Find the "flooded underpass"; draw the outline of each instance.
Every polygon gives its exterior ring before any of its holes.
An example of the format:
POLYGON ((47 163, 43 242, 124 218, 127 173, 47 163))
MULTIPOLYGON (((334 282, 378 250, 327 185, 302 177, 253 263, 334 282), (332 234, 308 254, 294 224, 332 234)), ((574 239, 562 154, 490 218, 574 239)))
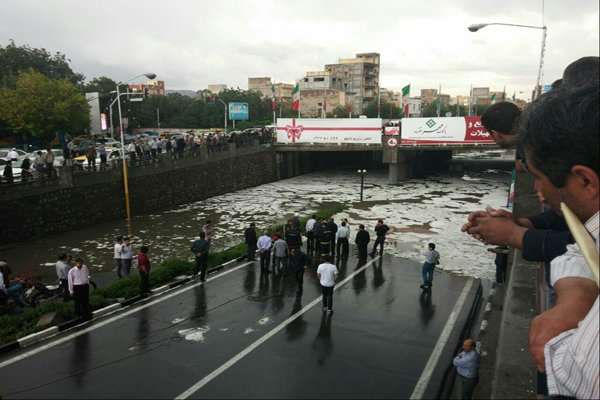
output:
POLYGON ((359 224, 365 224, 373 239, 375 222, 380 218, 392 228, 387 237, 386 253, 419 261, 428 242, 435 242, 441 254, 441 269, 461 274, 487 279, 494 278, 493 256, 486 251, 484 246, 460 231, 468 213, 490 205, 494 207, 506 205, 510 180, 509 172, 495 170, 469 171, 465 173, 442 173, 424 178, 406 180, 397 185, 387 185, 387 170, 369 170, 365 178, 363 201, 360 203, 360 179, 355 169, 349 170, 329 170, 304 175, 179 206, 152 214, 132 217, 130 228, 124 220, 92 224, 81 221, 81 229, 7 246, 0 253, 0 257, 8 260, 15 274, 33 270, 35 275, 51 280, 55 277, 54 266, 58 254, 64 252, 84 259, 93 274, 115 270, 112 249, 116 235, 131 236, 135 255, 142 244, 149 246, 151 261, 156 265, 168 257, 193 258, 188 248, 208 218, 213 221, 215 232, 212 243, 212 250, 218 251, 243 241, 243 231, 251 222, 255 222, 259 230, 283 223, 297 211, 304 218, 333 202, 348 205, 345 211, 334 216, 337 224, 343 216, 349 218, 352 240, 359 224))

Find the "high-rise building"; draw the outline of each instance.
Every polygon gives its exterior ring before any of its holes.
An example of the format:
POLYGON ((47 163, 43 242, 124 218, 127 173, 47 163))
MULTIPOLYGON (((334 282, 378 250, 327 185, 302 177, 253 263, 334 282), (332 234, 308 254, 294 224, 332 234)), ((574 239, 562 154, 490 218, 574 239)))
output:
MULTIPOLYGON (((376 101, 379 89, 380 57, 380 53, 358 53, 355 58, 343 59, 339 59, 337 64, 329 64, 324 66, 324 71, 313 71, 307 72, 299 84, 302 98, 305 90, 335 90, 345 93, 345 99, 352 107, 353 112, 357 113, 363 111, 371 102, 376 101)), ((302 99, 300 103, 301 113, 303 112, 302 99)))
POLYGON ((147 84, 128 84, 129 88, 134 92, 143 92, 146 88, 148 96, 161 95, 163 96, 166 95, 164 81, 158 80, 153 80, 145 82, 147 84))
POLYGON ((248 90, 252 90, 259 91, 262 96, 270 98, 274 96, 276 99, 280 99, 283 101, 291 101, 291 93, 294 87, 294 84, 282 83, 283 82, 276 83, 272 82, 271 77, 258 77, 254 78, 248 78, 248 90))

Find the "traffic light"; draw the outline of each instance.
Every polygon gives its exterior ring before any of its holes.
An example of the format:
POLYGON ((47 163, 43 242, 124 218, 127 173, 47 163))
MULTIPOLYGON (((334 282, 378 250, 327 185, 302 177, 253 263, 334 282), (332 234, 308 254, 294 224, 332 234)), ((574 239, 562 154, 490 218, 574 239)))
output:
POLYGON ((213 105, 215 101, 214 102, 214 98, 209 96, 210 97, 206 97, 206 104, 209 105, 213 105))
POLYGON ((149 90, 148 88, 144 88, 143 95, 144 98, 148 98, 149 96, 149 90))

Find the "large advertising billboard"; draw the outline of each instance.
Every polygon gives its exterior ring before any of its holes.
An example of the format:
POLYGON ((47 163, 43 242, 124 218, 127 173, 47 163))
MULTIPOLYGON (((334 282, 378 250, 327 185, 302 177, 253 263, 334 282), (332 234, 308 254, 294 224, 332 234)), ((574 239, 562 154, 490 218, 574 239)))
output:
POLYGON ((481 117, 476 116, 474 117, 406 118, 402 119, 401 140, 401 145, 412 145, 419 144, 423 145, 432 144, 496 144, 491 136, 481 124, 481 117))
POLYGON ((382 125, 382 120, 378 118, 367 118, 315 119, 292 119, 285 118, 281 119, 277 119, 277 142, 285 144, 306 143, 363 144, 376 144, 381 145, 382 125))
POLYGON ((248 103, 241 103, 234 102, 228 103, 229 111, 229 120, 249 120, 248 107, 248 103))

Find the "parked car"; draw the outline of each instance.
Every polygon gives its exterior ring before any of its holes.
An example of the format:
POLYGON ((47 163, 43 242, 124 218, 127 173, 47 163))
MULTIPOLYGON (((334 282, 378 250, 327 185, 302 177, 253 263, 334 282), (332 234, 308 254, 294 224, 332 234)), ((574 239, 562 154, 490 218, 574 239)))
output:
MULTIPOLYGON (((0 165, 5 165, 6 163, 6 158, 8 154, 8 152, 12 150, 13 148, 0 148, 0 165)), ((18 159, 22 159, 26 157, 28 153, 24 151, 19 149, 14 148, 17 153, 18 153, 18 159)))
MULTIPOLYGON (((54 159, 53 166, 55 167, 60 166, 64 164, 64 161, 63 150, 59 149, 51 149, 51 150, 54 155, 54 159)), ((32 166, 34 160, 37 155, 37 151, 34 151, 27 156, 31 161, 32 166)), ((40 150, 42 153, 42 157, 45 157, 47 150, 40 150)))
POLYGON ((81 155, 85 155, 86 152, 90 144, 96 147, 100 144, 94 140, 84 140, 79 142, 75 141, 75 148, 73 149, 74 155, 80 156, 81 155))
MULTIPOLYGON (((112 160, 121 159, 121 150, 116 148, 110 148, 106 147, 107 155, 107 162, 110 166, 112 160)), ((78 167, 82 169, 87 169, 88 165, 87 156, 83 155, 74 158, 74 166, 78 167)), ((97 154, 96 161, 96 168, 100 168, 100 158, 97 154)), ((126 160, 130 160, 129 152, 126 148, 125 150, 125 156, 126 160)))
MULTIPOLYGON (((11 163, 12 169, 12 173, 14 182, 15 181, 20 181, 21 177, 21 166, 24 158, 16 161, 11 163)), ((0 179, 4 181, 4 171, 6 167, 6 163, 5 165, 0 166, 0 179)))

